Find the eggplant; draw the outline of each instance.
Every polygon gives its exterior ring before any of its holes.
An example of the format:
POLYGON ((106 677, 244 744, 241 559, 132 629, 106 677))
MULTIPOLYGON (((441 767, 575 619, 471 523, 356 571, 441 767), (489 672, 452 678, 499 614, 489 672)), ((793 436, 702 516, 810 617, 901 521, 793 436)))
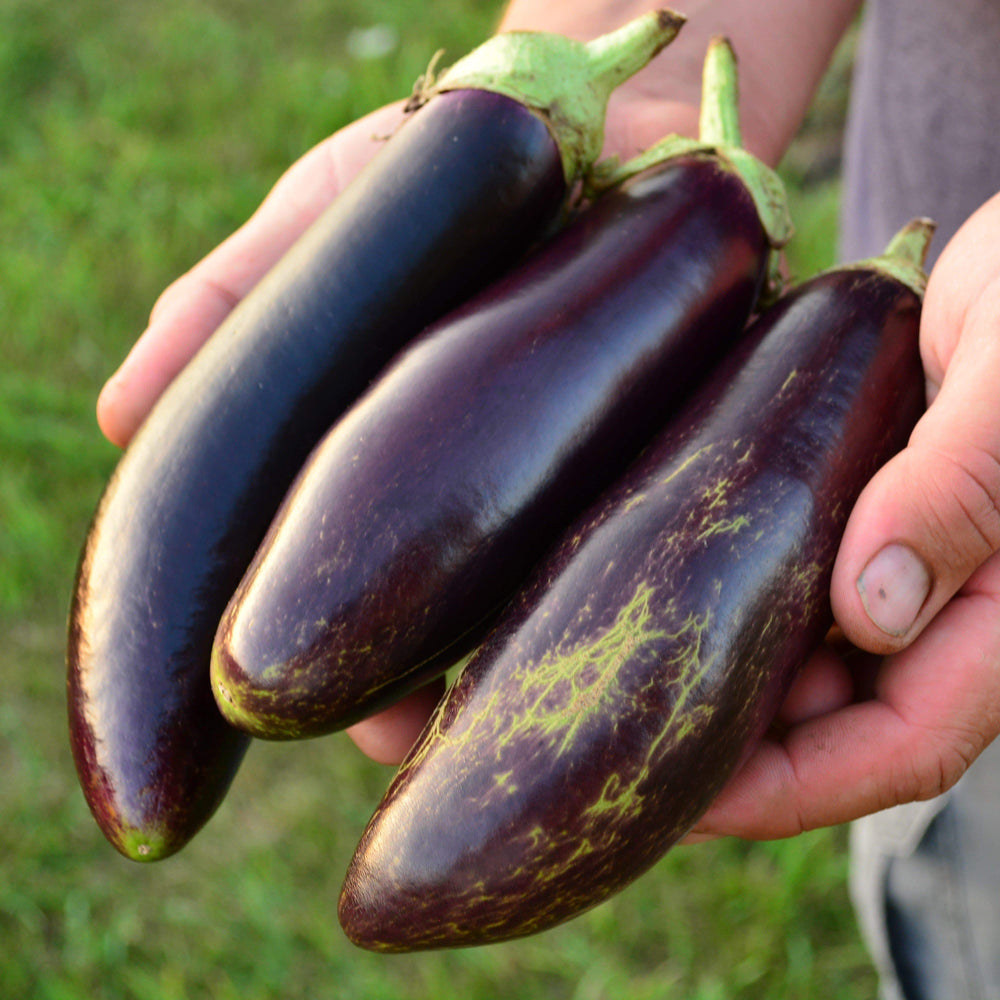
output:
POLYGON ((419 337, 327 434, 299 475, 220 623, 210 670, 217 702, 232 724, 258 737, 285 739, 319 735, 355 723, 463 657, 564 524, 620 472, 700 376, 742 333, 767 279, 775 247, 786 241, 790 228, 777 177, 755 160, 736 170, 729 156, 739 156, 735 62, 729 42, 719 38, 706 59, 702 134, 697 142, 672 139, 615 171, 608 190, 518 268, 419 337))
POLYGON ((410 102, 410 114, 369 165, 237 307, 165 392, 123 455, 98 504, 78 566, 68 628, 68 703, 71 743, 79 778, 91 811, 110 842, 129 858, 148 861, 175 853, 207 821, 225 794, 247 747, 247 737, 227 724, 214 704, 209 675, 211 647, 220 616, 247 567, 292 479, 319 438, 408 339, 506 269, 557 222, 580 178, 590 170, 602 144, 604 106, 612 89, 650 60, 677 33, 682 18, 661 10, 586 45, 548 34, 496 35, 437 79, 427 79, 410 102))
POLYGON ((832 271, 802 284, 753 323, 745 346, 717 370, 679 417, 668 424, 624 475, 566 532, 460 674, 394 779, 361 838, 343 886, 338 915, 349 938, 366 949, 400 951, 482 944, 543 931, 608 898, 653 865, 701 816, 767 729, 798 668, 823 639, 832 620, 828 589, 834 560, 851 506, 877 468, 903 446, 924 405, 918 329, 924 278, 921 267, 931 227, 919 221, 899 234, 884 258, 832 271))

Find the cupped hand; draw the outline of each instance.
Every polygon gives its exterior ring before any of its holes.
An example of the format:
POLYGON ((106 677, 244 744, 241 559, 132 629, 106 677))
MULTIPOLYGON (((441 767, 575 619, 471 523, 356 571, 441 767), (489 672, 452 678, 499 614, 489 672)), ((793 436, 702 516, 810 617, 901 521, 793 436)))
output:
POLYGON ((893 805, 932 797, 950 788, 1000 731, 1000 340, 1000 253, 994 236, 1000 227, 999 195, 976 212, 947 245, 929 277, 921 326, 921 344, 929 405, 905 448, 871 480, 854 508, 836 562, 832 586, 832 605, 845 641, 827 646, 804 670, 781 711, 781 736, 765 740, 692 832, 689 840, 728 834, 757 839, 788 836, 809 829, 846 822, 893 805))
POLYGON ((402 119, 402 105, 391 105, 357 121, 320 143, 287 170, 252 217, 226 240, 165 289, 153 307, 148 326, 100 394, 97 406, 98 422, 107 439, 124 448, 164 389, 240 300, 317 217, 361 167, 370 160, 402 119))

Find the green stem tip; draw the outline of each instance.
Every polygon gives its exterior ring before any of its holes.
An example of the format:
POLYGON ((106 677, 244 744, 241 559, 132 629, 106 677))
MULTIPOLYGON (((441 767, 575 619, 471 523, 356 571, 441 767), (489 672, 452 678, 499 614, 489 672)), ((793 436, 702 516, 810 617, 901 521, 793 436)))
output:
POLYGON ((739 94, 737 60, 729 38, 717 36, 710 41, 703 67, 702 88, 699 127, 699 140, 708 145, 723 147, 742 147, 742 139, 739 115, 739 94))
POLYGON ((739 113, 738 65, 734 50, 728 38, 716 35, 710 42, 704 59, 698 138, 671 134, 625 163, 610 160, 599 163, 591 174, 586 190, 588 197, 595 197, 640 172, 681 156, 704 155, 715 157, 720 165, 738 175, 753 199, 772 250, 778 251, 788 243, 793 230, 784 185, 777 173, 742 147, 739 113))
POLYGON ((903 283, 922 296, 926 288, 927 276, 924 268, 930 244, 936 228, 936 223, 927 217, 919 217, 911 220, 894 235, 881 255, 857 262, 849 267, 874 269, 890 276, 903 283))
POLYGON ((614 89, 645 66, 674 39, 685 22, 685 16, 668 9, 659 9, 640 16, 617 29, 583 44, 584 58, 588 64, 592 87, 602 93, 605 101, 614 89))
POLYGON ((910 263, 914 266, 922 269, 926 261, 930 243, 936 229, 936 223, 929 218, 920 217, 912 220, 896 233, 889 243, 884 255, 910 263))
POLYGON ((607 102, 613 90, 645 66, 676 37, 685 21, 684 16, 663 8, 640 16, 622 27, 586 43, 544 32, 508 32, 496 34, 433 80, 433 67, 419 82, 410 106, 417 107, 436 93, 460 89, 479 89, 499 93, 518 101, 545 120, 560 151, 568 187, 587 175, 602 150, 607 102))

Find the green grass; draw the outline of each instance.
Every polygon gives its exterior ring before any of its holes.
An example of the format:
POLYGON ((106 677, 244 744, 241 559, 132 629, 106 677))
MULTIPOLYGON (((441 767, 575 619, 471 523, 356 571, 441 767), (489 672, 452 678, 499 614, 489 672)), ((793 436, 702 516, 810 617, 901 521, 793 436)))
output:
MULTIPOLYGON (((389 958, 361 953, 345 941, 335 918, 336 897, 352 848, 391 772, 363 759, 344 736, 291 745, 255 745, 218 815, 183 853, 154 866, 125 862, 103 841, 78 791, 66 737, 63 666, 65 617, 77 555, 91 512, 118 453, 99 436, 93 417, 95 395, 141 328, 160 289, 243 221, 292 159, 333 129, 407 90, 437 46, 458 55, 489 33, 500 4, 439 0, 425 8, 405 3, 235 0, 109 1, 5 0, 0 12, 0 336, 4 362, 0 375, 0 775, 0 996, 14 1000, 89 1000, 197 998, 568 998, 868 998, 875 988, 847 901, 843 830, 824 831, 779 844, 720 843, 676 850, 627 892, 566 926, 522 942, 460 952, 389 958), (344 41, 352 25, 394 24, 400 44, 388 57, 362 62, 349 55, 344 41)), ((792 250, 794 273, 804 274, 831 260, 837 185, 794 192, 800 236, 792 250)))

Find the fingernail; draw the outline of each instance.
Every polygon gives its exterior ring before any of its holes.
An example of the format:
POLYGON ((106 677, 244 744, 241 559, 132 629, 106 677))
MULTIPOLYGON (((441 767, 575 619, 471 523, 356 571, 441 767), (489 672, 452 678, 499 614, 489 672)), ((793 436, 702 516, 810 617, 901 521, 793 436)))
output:
POLYGON ((868 617, 881 631, 896 637, 904 636, 913 625, 930 591, 931 576, 925 564, 909 546, 893 543, 882 549, 866 566, 857 581, 857 588, 868 617))

